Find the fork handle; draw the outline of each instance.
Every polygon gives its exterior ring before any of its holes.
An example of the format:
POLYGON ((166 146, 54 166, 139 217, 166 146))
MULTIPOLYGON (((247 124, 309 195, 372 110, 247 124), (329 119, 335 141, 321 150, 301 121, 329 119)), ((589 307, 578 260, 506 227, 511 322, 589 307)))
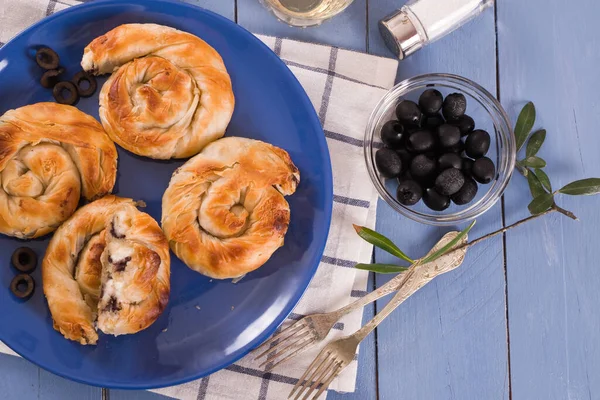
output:
POLYGON ((402 303, 409 297, 418 290, 433 279, 433 275, 427 276, 420 273, 419 264, 415 264, 406 272, 402 276, 403 280, 400 288, 396 294, 382 310, 370 321, 355 333, 355 336, 359 342, 361 341, 370 333, 402 303))
MULTIPOLYGON (((464 248, 455 253, 448 253, 438 260, 430 263, 421 264, 422 260, 417 260, 405 273, 400 275, 399 288, 397 293, 383 309, 369 322, 354 334, 355 338, 360 342, 370 333, 402 303, 409 297, 432 280, 437 276, 457 268, 462 262, 466 253, 466 248, 464 248)), ((436 247, 445 240, 448 241, 459 233, 457 232, 451 232, 445 235, 436 247)), ((466 243, 466 237, 463 237, 462 243, 466 243)))
POLYGON ((387 295, 396 291, 402 283, 405 273, 400 273, 389 281, 377 289, 373 291, 351 303, 335 311, 338 317, 338 319, 347 314, 348 314, 356 309, 361 308, 387 295))
MULTIPOLYGON (((398 290, 404 283, 408 271, 399 274, 383 285, 379 288, 373 291, 351 303, 346 306, 341 308, 334 312, 337 319, 357 309, 362 307, 398 290)), ((428 255, 436 251, 455 236, 459 232, 450 232, 445 235, 438 242, 428 253, 428 255)), ((436 261, 442 269, 446 266, 442 264, 447 264, 452 262, 452 258, 445 256, 436 261)), ((413 269, 418 264, 414 263, 410 270, 413 269)))

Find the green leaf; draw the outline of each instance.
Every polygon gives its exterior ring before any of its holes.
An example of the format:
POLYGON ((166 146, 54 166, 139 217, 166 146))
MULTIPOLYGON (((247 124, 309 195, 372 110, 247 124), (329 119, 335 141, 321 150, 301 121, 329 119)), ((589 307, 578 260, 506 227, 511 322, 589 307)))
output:
POLYGON ((560 193, 570 195, 594 195, 600 193, 600 178, 590 178, 586 179, 580 180, 570 183, 559 190, 560 193))
POLYGON ((535 156, 531 156, 522 161, 522 164, 526 166, 526 167, 535 168, 542 168, 546 166, 546 162, 542 158, 535 156))
POLYGON ((409 268, 390 264, 364 264, 356 264, 355 268, 362 270, 373 271, 371 272, 386 274, 398 273, 406 271, 409 268))
POLYGON ((546 130, 542 129, 533 133, 530 138, 527 144, 526 151, 526 156, 529 157, 534 156, 537 154, 545 140, 546 136, 546 130))
POLYGON ((521 111, 518 117, 517 122, 515 128, 515 133, 517 152, 521 149, 527 138, 532 129, 535 122, 536 114, 535 108, 532 102, 528 102, 521 111))
POLYGON ((527 178, 530 190, 531 193, 533 198, 535 198, 545 193, 547 193, 538 177, 536 175, 533 171, 529 171, 527 178))
POLYGON ((354 228, 359 236, 369 243, 373 244, 374 246, 378 247, 387 252, 412 264, 415 261, 410 258, 395 245, 391 240, 377 232, 365 227, 354 225, 354 228))
POLYGON ((469 226, 462 231, 452 240, 440 249, 437 251, 427 256, 420 261, 424 264, 434 261, 445 254, 452 250, 455 245, 461 241, 463 237, 465 237, 468 233, 473 227, 477 221, 473 221, 469 226))
POLYGON ((519 161, 517 159, 515 166, 518 171, 526 178, 529 172, 528 170, 522 163, 523 160, 519 161))
POLYGON ((536 197, 532 201, 528 206, 529 211, 533 215, 537 215, 542 213, 547 210, 553 205, 554 201, 553 194, 549 193, 545 193, 536 197))
POLYGON ((552 186, 550 180, 548 176, 543 170, 538 168, 539 169, 535 169, 535 173, 537 177, 543 186, 548 192, 552 192, 552 186))

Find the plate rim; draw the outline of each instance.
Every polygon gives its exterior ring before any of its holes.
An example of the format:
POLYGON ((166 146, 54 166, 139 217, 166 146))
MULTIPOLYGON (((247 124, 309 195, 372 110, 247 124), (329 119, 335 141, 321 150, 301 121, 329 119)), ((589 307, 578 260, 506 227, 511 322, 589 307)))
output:
MULTIPOLYGON (((63 378, 76 382, 92 386, 114 389, 135 390, 143 390, 154 389, 179 385, 203 378, 219 371, 235 363, 247 355, 272 335, 295 308, 304 296, 318 269, 320 261, 325 249, 331 226, 333 203, 333 181, 331 159, 327 142, 321 123, 307 93, 296 77, 285 63, 264 43, 252 33, 237 23, 217 13, 197 5, 175 0, 98 0, 82 3, 57 12, 41 19, 14 36, 0 48, 0 60, 8 47, 15 41, 48 22, 85 8, 93 8, 103 4, 128 5, 146 5, 150 3, 172 5, 189 9, 206 14, 224 23, 234 25, 234 29, 238 29, 240 33, 267 50, 268 56, 283 67, 283 71, 290 79, 301 95, 301 101, 313 111, 310 123, 324 134, 316 139, 321 143, 321 154, 325 164, 322 176, 325 186, 325 198, 324 219, 325 225, 324 240, 318 247, 318 260, 309 272, 302 288, 285 309, 281 312, 279 317, 274 319, 274 323, 271 328, 264 331, 253 340, 259 343, 255 345, 246 345, 239 355, 221 363, 209 370, 201 373, 196 373, 184 378, 175 379, 157 384, 134 384, 103 384, 100 380, 94 381, 80 378, 56 371, 54 367, 36 361, 20 352, 9 344, 0 332, 0 341, 20 356, 35 365, 63 378)), ((168 14, 165 10, 160 12, 168 14)))

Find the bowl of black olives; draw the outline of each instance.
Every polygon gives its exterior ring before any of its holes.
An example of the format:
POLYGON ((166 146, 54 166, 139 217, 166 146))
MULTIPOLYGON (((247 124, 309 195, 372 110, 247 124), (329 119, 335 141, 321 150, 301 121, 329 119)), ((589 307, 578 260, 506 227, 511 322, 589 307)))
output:
POLYGON ((381 197, 395 210, 416 221, 436 225, 454 225, 474 219, 492 207, 502 195, 513 172, 516 153, 514 136, 509 119, 499 102, 484 88, 465 78, 448 74, 430 74, 419 76, 400 82, 382 98, 371 115, 366 131, 364 145, 365 158, 370 176, 381 197))

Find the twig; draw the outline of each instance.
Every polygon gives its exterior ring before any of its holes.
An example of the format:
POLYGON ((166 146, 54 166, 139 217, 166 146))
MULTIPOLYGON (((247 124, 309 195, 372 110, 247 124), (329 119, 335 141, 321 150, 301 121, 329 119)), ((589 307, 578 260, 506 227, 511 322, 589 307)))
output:
POLYGON ((485 235, 472 241, 456 247, 449 253, 454 252, 463 248, 468 248, 485 240, 498 235, 506 232, 509 230, 536 219, 555 212, 558 212, 575 220, 580 220, 571 212, 563 209, 555 204, 550 208, 542 213, 525 218, 514 223, 508 226, 498 230, 485 235))

